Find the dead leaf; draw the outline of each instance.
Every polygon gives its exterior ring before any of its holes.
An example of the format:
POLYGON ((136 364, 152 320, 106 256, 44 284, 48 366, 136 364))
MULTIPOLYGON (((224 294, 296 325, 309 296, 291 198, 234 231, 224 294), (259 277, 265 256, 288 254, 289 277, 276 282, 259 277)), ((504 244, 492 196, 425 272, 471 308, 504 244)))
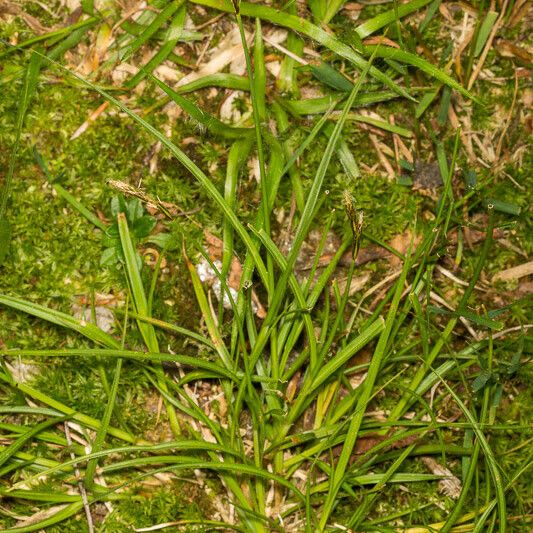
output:
POLYGON ((507 24, 510 28, 512 28, 519 24, 522 20, 526 19, 526 30, 531 24, 531 18, 529 15, 532 9, 531 1, 527 0, 517 0, 514 4, 512 8, 511 13, 508 19, 507 24))
MULTIPOLYGON (((414 236, 410 230, 406 230, 403 234, 396 235, 389 243, 389 245, 403 255, 405 255, 409 248, 415 249, 421 240, 421 236, 419 235, 414 236)), ((399 257, 391 254, 390 263, 394 266, 399 265, 401 261, 399 257)))
POLYGON ((367 452, 371 450, 382 442, 386 438, 381 436, 377 435, 375 437, 367 436, 359 438, 356 443, 353 453, 357 455, 365 454, 367 452))
POLYGON ((399 49, 400 47, 397 43, 386 37, 382 36, 374 36, 364 40, 363 43, 365 45, 384 45, 395 48, 399 49))
MULTIPOLYGON (((241 58, 244 60, 244 54, 238 28, 236 27, 225 37, 224 37, 217 47, 213 48, 209 56, 209 61, 200 65, 198 69, 182 78, 177 84, 178 87, 202 77, 220 72, 231 63, 241 58)), ((247 33, 246 38, 247 42, 251 43, 252 35, 247 33)))
POLYGON ((219 114, 220 119, 224 122, 231 123, 238 123, 243 118, 243 114, 237 105, 235 105, 236 100, 244 98, 245 94, 241 91, 231 91, 228 97, 225 99, 220 107, 219 114))
MULTIPOLYGON (((370 279, 370 275, 371 274, 367 273, 361 276, 352 278, 350 285, 349 294, 351 296, 361 291, 370 279)), ((342 279, 344 280, 339 280, 338 285, 340 292, 344 294, 345 288, 346 290, 347 279, 342 279)))
POLYGON ((526 263, 504 270, 494 275, 493 282, 500 281, 510 281, 518 279, 533 274, 533 261, 531 261, 526 263))
POLYGON ((31 381, 38 376, 41 370, 39 366, 34 364, 24 362, 19 358, 15 358, 9 362, 5 361, 4 363, 11 374, 15 382, 20 383, 26 383, 31 381))
POLYGON ((385 170, 390 180, 394 179, 395 173, 390 163, 385 156, 383 149, 383 145, 378 142, 377 138, 374 134, 370 134, 369 137, 371 141, 378 156, 379 160, 381 164, 385 170))
POLYGON ((91 323, 95 323, 98 328, 107 333, 110 333, 114 328, 115 318, 113 312, 108 307, 98 306, 94 306, 94 318, 93 315, 93 310, 91 306, 85 307, 74 303, 71 307, 74 317, 91 323))
POLYGON ((365 6, 362 4, 354 2, 348 2, 344 4, 342 9, 344 14, 352 21, 356 22, 359 18, 362 10, 365 6))
POLYGON ((31 15, 22 11, 18 14, 24 21, 37 35, 41 35, 51 31, 52 29, 41 24, 40 21, 31 15))
POLYGON ((513 42, 504 39, 500 39, 495 43, 495 48, 498 53, 504 57, 514 57, 530 65, 533 60, 533 57, 530 51, 524 47, 515 45, 513 42))
POLYGON ((174 83, 177 82, 180 77, 180 72, 174 67, 166 64, 162 64, 157 67, 153 73, 155 77, 166 83, 170 82, 174 83))
POLYGON ((60 505, 56 505, 41 511, 39 511, 30 517, 22 521, 17 522, 16 526, 21 528, 30 526, 53 516, 58 513, 62 510, 67 507, 67 504, 62 504, 60 505))
MULTIPOLYGON (((151 267, 155 267, 160 256, 159 250, 150 247, 143 250, 142 254, 144 258, 146 264, 151 267)), ((163 257, 161 261, 160 268, 163 269, 167 267, 167 260, 163 257)))
POLYGON ((113 43, 111 27, 107 24, 103 24, 98 30, 96 41, 89 51, 79 70, 82 74, 86 76, 97 70, 101 62, 105 57, 109 47, 113 43))
POLYGON ((519 283, 515 293, 518 298, 520 298, 531 295, 533 294, 533 281, 530 281, 524 280, 519 283))
MULTIPOLYGON (((211 285, 218 298, 223 292, 223 303, 225 308, 231 309, 231 303, 226 292, 222 290, 221 282, 215 272, 206 260, 202 259, 196 266, 200 279, 205 282, 211 285)), ((205 229, 204 235, 207 245, 207 249, 210 259, 219 271, 223 268, 221 262, 223 255, 223 241, 205 229)), ((227 283, 233 300, 236 301, 241 286, 242 270, 242 266, 238 258, 234 256, 232 259, 227 279, 227 283)), ((251 296, 253 310, 257 317, 263 319, 266 317, 266 311, 253 288, 251 296)))
POLYGON ((440 490, 446 495, 453 499, 457 499, 461 492, 461 481, 448 469, 440 464, 431 457, 422 457, 421 460, 430 471, 435 475, 446 476, 446 478, 438 482, 440 490))

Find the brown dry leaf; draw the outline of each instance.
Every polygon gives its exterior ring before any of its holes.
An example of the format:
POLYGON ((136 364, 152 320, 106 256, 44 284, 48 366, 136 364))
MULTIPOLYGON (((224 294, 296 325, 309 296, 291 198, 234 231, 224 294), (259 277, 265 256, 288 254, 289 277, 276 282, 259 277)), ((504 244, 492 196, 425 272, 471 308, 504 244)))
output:
MULTIPOLYGON (((68 11, 72 13, 73 12, 81 8, 81 0, 60 0, 59 3, 62 6, 66 7, 68 11)), ((96 9, 100 9, 102 8, 97 6, 99 5, 95 5, 96 9)), ((95 3, 98 4, 98 2, 95 3)))
MULTIPOLYGON (((528 256, 526 252, 521 248, 512 243, 509 239, 505 238, 499 238, 498 241, 499 244, 512 251, 517 254, 521 255, 523 257, 527 260, 528 256)), ((525 190, 525 188, 524 188, 520 190, 525 190)))
POLYGON ((365 6, 362 4, 354 2, 348 2, 344 4, 342 9, 344 14, 350 19, 355 22, 359 19, 361 11, 365 6))
POLYGON ((530 281, 524 280, 519 283, 515 293, 518 298, 520 298, 531 295, 533 294, 533 281, 530 281))
MULTIPOLYGON (((155 267, 159 259, 160 255, 159 251, 154 248, 149 247, 144 249, 142 253, 144 260, 145 264, 151 267, 155 267)), ((167 267, 167 260, 163 257, 161 261, 160 268, 163 269, 167 267)))
MULTIPOLYGON (((370 279, 370 275, 371 274, 367 273, 361 276, 352 278, 350 285, 349 294, 351 296, 361 291, 370 279)), ((341 293, 344 293, 345 289, 346 289, 347 279, 342 279, 338 281, 338 286, 341 293)), ((331 290, 333 291, 333 287, 331 290)))
POLYGON ((15 358, 10 362, 4 361, 5 366, 9 371, 13 379, 17 383, 25 383, 30 382, 36 378, 40 374, 41 370, 40 366, 22 361, 20 358, 15 358))
POLYGON ((533 274, 533 261, 531 261, 526 263, 504 270, 498 273, 493 277, 493 281, 510 281, 518 279, 533 274))
MULTIPOLYGON (((396 235, 389 243, 389 245, 403 255, 408 251, 410 247, 414 248, 419 244, 421 240, 421 236, 419 235, 414 236, 410 230, 406 230, 403 234, 396 235)), ((401 262, 400 258, 395 255, 391 255, 390 262, 392 266, 398 266, 401 262)))
POLYGON ((391 446, 392 449, 399 449, 404 448, 413 444, 420 438, 419 435, 411 435, 394 442, 391 446))
POLYGON ((384 45, 395 48, 399 49, 400 47, 397 43, 386 37, 382 36, 373 36, 363 41, 363 44, 368 45, 384 45))
MULTIPOLYGON (((205 229, 204 235, 207 245, 207 250, 211 259, 217 268, 221 268, 221 263, 223 252, 223 241, 205 229)), ((197 266, 197 270, 202 281, 212 284, 214 292, 218 295, 222 293, 222 289, 220 281, 207 262, 200 261, 197 266)), ((240 288, 242 273, 242 266, 238 258, 234 256, 231 263, 227 281, 230 290, 235 291, 232 297, 236 298, 237 292, 240 288)), ((266 316, 266 311, 253 288, 251 296, 255 314, 263 320, 266 316)), ((231 306, 226 294, 223 295, 224 302, 224 306, 231 306)))
POLYGON ((288 384, 286 390, 285 397, 287 402, 292 402, 296 393, 300 386, 301 372, 302 371, 298 370, 291 379, 288 384))
POLYGON ((470 163, 472 164, 476 162, 477 158, 472 145, 471 135, 466 133, 472 131, 470 112, 470 108, 462 108, 460 111, 461 120, 464 126, 461 128, 458 116, 456 112, 454 103, 452 102, 448 110, 448 117, 453 128, 460 131, 460 135, 463 146, 468 156, 470 163))
POLYGON ((132 76, 137 75, 139 68, 133 65, 123 62, 115 67, 111 73, 111 76, 114 84, 120 86, 125 82, 132 76))
POLYGON ((526 20, 526 29, 530 27, 532 22, 531 19, 532 3, 528 0, 517 0, 514 4, 512 8, 511 13, 507 22, 507 26, 512 28, 519 24, 522 20, 526 20))
POLYGON ((442 3, 439 6, 439 12, 451 25, 455 24, 455 21, 453 16, 450 12, 446 4, 442 3))
POLYGON ((520 100, 522 104, 525 108, 531 108, 533 105, 533 89, 528 87, 526 88, 525 88, 521 91, 520 100))
POLYGON ((353 454, 358 455, 364 454, 364 453, 368 452, 381 443, 385 438, 381 436, 377 435, 373 437, 371 436, 367 436, 359 438, 356 443, 353 454))
POLYGON ((53 29, 45 26, 41 24, 39 20, 31 15, 22 11, 18 14, 24 21, 37 35, 41 35, 51 31, 53 29))
MULTIPOLYGON (((108 294, 95 292, 94 299, 86 296, 80 296, 76 301, 77 304, 83 306, 91 306, 94 301, 94 305, 101 306, 114 306, 121 305, 125 302, 125 297, 123 293, 113 294, 108 294)), ((105 219, 104 222, 108 222, 105 219)))
MULTIPOLYGON (((222 121, 228 123, 236 123, 240 122, 243 118, 243 114, 239 108, 239 106, 235 105, 237 100, 245 98, 245 93, 242 91, 231 91, 228 96, 223 102, 220 107, 219 112, 219 116, 222 121)), ((247 105, 248 109, 245 113, 249 115, 251 112, 251 105, 247 105)), ((247 102, 249 104, 251 103, 247 102)))
POLYGON ((27 26, 32 30, 38 35, 41 35, 45 33, 49 32, 55 28, 53 27, 47 27, 41 24, 38 19, 22 10, 20 6, 14 3, 10 2, 4 0, 0 2, 0 15, 14 15, 18 16, 23 19, 27 26))
POLYGON ((529 64, 533 61, 533 57, 531 51, 526 49, 525 47, 519 46, 510 41, 502 39, 500 39, 495 43, 495 48, 498 53, 504 57, 515 57, 524 62, 529 64))
POLYGON ((17 522, 16 526, 21 528, 30 526, 51 517, 62 510, 62 509, 66 508, 68 504, 62 504, 60 505, 56 505, 41 511, 39 511, 30 517, 22 521, 17 522))
POLYGON ((166 83, 173 83, 177 82, 180 76, 180 72, 173 66, 163 63, 156 68, 153 73, 155 77, 166 83))
POLYGON ((446 476, 446 479, 441 480, 438 484, 441 491, 446 495, 453 499, 457 499, 461 492, 461 482, 457 477, 453 475, 451 471, 441 465, 431 457, 422 457, 421 460, 432 473, 436 475, 446 476))
MULTIPOLYGON (((394 155, 397 165, 398 171, 400 168, 400 164, 399 164, 401 156, 410 163, 413 164, 413 156, 406 146, 403 142, 401 138, 398 134, 394 133, 393 136, 394 151, 394 155)), ((389 116, 389 122, 394 125, 395 123, 395 117, 392 113, 389 116)))
POLYGON ((206 241, 207 245, 207 250, 212 261, 213 260, 221 260, 223 253, 223 241, 208 231, 206 229, 204 232, 204 237, 206 241))
POLYGON ((278 78, 281 71, 281 63, 277 59, 265 57, 267 71, 275 78, 277 79, 278 78))
POLYGON ((79 71, 86 76, 97 70, 101 62, 106 56, 108 48, 113 43, 112 34, 112 28, 107 24, 103 24, 98 30, 95 43, 90 49, 81 65, 80 64, 79 71))
POLYGON ((17 15, 19 14, 21 10, 20 6, 11 2, 5 1, 1 2, 0 3, 0 15, 17 15))
MULTIPOLYGON (((230 64, 240 58, 244 59, 244 54, 238 28, 235 27, 227 36, 223 38, 219 45, 212 50, 209 56, 209 61, 200 65, 198 69, 182 78, 177 84, 178 87, 202 77, 220 72, 230 64)), ((249 44, 251 43, 252 34, 246 34, 246 39, 249 44)))
MULTIPOLYGON (((114 330, 115 318, 112 311, 108 307, 98 306, 94 306, 94 316, 97 327, 107 333, 109 333, 114 330)), ((80 306, 72 303, 71 308, 74 317, 89 323, 93 323, 93 310, 89 307, 80 306)))
MULTIPOLYGON (((471 136, 472 139, 479 149, 482 155, 484 161, 489 164, 494 162, 496 157, 495 151, 491 141, 493 140, 489 136, 485 136, 481 139, 477 134, 472 133, 471 136)), ((502 123, 498 120, 498 124, 502 123)))
POLYGON ((374 134, 370 134, 369 137, 371 141, 378 156, 380 162, 382 166, 385 170, 390 180, 394 179, 395 175, 394 171, 391 165, 383 152, 382 145, 378 142, 377 138, 374 134))

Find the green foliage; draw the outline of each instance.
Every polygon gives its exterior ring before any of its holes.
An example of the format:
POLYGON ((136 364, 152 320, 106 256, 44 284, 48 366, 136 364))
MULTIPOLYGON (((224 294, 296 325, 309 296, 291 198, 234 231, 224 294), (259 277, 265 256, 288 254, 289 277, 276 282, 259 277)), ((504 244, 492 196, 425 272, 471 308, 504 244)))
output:
MULTIPOLYGON (((100 265, 111 265, 124 264, 125 260, 120 239, 118 221, 118 215, 121 213, 125 215, 131 230, 131 234, 134 244, 138 243, 147 238, 155 227, 157 222, 155 217, 145 214, 143 206, 140 200, 136 198, 127 201, 121 196, 114 196, 111 201, 110 205, 110 209, 113 221, 108 227, 102 242, 105 249, 102 254, 100 261, 100 265)), ((139 270, 142 265, 142 259, 137 251, 136 258, 139 270)))

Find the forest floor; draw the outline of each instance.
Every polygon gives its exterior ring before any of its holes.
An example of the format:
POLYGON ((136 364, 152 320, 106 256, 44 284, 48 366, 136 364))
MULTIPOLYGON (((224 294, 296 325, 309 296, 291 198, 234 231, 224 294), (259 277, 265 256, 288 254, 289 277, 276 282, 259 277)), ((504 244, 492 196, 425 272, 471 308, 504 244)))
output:
POLYGON ((531 4, 526 1, 300 1, 233 4, 223 0, 123 0, 5 0, 0 5, 0 531, 150 531, 531 531, 533 519, 531 342, 533 277, 532 170, 531 4))

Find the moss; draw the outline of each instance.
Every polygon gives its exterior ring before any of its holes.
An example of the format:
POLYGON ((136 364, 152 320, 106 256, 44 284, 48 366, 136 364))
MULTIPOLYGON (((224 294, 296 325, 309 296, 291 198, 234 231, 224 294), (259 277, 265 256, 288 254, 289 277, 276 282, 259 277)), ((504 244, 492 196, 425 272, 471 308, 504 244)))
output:
MULTIPOLYGON (((199 525, 183 525, 164 528, 170 532, 182 532, 203 531, 207 530, 202 524, 202 518, 211 511, 209 502, 197 503, 196 498, 202 502, 202 498, 192 484, 175 481, 171 481, 163 487, 145 488, 138 488, 122 495, 121 499, 113 502, 113 508, 111 512, 100 504, 91 504, 91 509, 95 532, 103 533, 123 533, 130 532, 133 528, 153 526, 162 523, 192 520, 199 525)), ((85 514, 81 511, 77 516, 65 521, 58 525, 47 528, 47 532, 54 533, 79 533, 88 531, 85 514)))
MULTIPOLYGON (((134 492, 131 499, 124 500, 117 504, 114 511, 110 514, 100 526, 98 530, 108 532, 119 533, 130 531, 132 527, 147 527, 161 523, 193 519, 201 522, 202 517, 208 516, 212 511, 209 502, 205 501, 193 484, 178 482, 172 482, 164 487, 149 490, 141 489, 134 492)), ((167 528, 171 531, 184 531, 183 526, 167 528)), ((185 531, 198 531, 197 527, 185 527, 185 531)))

